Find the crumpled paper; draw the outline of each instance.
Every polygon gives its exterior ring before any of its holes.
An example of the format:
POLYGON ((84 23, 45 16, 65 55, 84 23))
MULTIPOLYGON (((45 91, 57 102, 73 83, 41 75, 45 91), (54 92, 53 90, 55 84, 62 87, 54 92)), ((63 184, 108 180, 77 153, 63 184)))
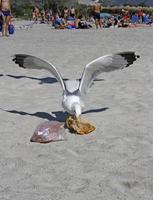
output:
POLYGON ((92 132, 96 129, 95 126, 83 119, 78 119, 74 118, 71 116, 69 116, 66 121, 66 126, 70 131, 71 132, 81 135, 83 135, 88 134, 92 132))

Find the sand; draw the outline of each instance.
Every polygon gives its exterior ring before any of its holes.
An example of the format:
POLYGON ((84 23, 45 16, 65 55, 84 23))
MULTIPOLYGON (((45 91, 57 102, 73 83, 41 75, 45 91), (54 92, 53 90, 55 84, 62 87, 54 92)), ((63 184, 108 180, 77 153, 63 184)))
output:
POLYGON ((8 38, 0 38, 0 157, 0 200, 95 200, 153 200, 153 100, 153 28, 126 29, 80 30, 53 30, 47 25, 35 25, 32 29, 26 30, 17 30, 15 34, 8 38), (67 132, 67 140, 62 142, 56 142, 43 145, 42 144, 30 143, 30 139, 37 125, 47 120, 58 120, 63 121, 65 117, 61 104, 61 88, 53 76, 46 71, 21 69, 11 61, 11 55, 18 53, 24 53, 34 55, 47 60, 54 64, 59 70, 64 78, 80 78, 82 72, 85 65, 94 59, 103 55, 122 51, 134 51, 142 57, 130 67, 123 70, 102 74, 98 78, 105 80, 97 81, 88 93, 85 104, 86 105, 84 118, 92 122, 97 127, 96 131, 88 135, 82 136, 71 134, 67 132))

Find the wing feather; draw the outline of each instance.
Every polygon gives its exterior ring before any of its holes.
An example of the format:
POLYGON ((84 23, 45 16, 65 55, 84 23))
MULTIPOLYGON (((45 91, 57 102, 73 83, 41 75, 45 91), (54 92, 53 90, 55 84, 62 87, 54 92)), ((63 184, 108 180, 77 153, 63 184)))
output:
POLYGON ((61 85, 64 92, 65 90, 65 85, 61 75, 60 74, 57 70, 52 64, 47 61, 46 61, 34 56, 23 54, 16 54, 13 56, 13 60, 17 65, 18 63, 19 67, 32 69, 45 69, 51 72, 59 82, 61 85))
POLYGON ((68 93, 72 93, 76 92, 79 88, 80 82, 79 80, 66 80, 65 83, 66 90, 68 93))
POLYGON ((106 55, 98 58, 87 64, 82 75, 79 88, 80 93, 82 96, 86 94, 89 88, 96 77, 101 73, 108 72, 116 70, 126 68, 124 67, 129 67, 139 56, 135 55, 135 52, 121 52, 121 53, 106 55))

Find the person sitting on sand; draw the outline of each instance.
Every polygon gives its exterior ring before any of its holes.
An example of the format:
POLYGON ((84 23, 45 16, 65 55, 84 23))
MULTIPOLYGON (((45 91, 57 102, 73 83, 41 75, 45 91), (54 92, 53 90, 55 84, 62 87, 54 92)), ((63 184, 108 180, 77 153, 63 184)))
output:
POLYGON ((136 13, 132 13, 131 18, 131 23, 134 27, 135 26, 137 25, 139 21, 138 14, 136 13))
POLYGON ((140 8, 137 12, 138 17, 140 25, 141 23, 142 25, 143 19, 143 12, 140 8))
POLYGON ((77 29, 88 29, 92 27, 90 24, 88 24, 86 20, 84 20, 82 15, 80 15, 76 20, 75 25, 77 29))
POLYGON ((2 32, 2 36, 9 36, 8 31, 8 27, 10 22, 11 16, 11 11, 10 0, 1 0, 0 3, 0 9, 3 15, 3 21, 2 32))
POLYGON ((76 19, 74 15, 75 14, 70 14, 72 15, 68 16, 67 21, 67 28, 70 29, 76 28, 76 19))
POLYGON ((69 16, 69 9, 66 7, 65 7, 62 13, 62 15, 65 21, 67 21, 67 17, 69 16))
POLYGON ((74 17, 76 13, 75 12, 75 8, 72 6, 70 9, 70 15, 74 15, 74 17))
POLYGON ((66 28, 66 24, 65 23, 64 18, 62 18, 62 17, 58 15, 58 12, 55 16, 54 22, 53 23, 53 27, 54 25, 55 29, 62 29, 66 28))

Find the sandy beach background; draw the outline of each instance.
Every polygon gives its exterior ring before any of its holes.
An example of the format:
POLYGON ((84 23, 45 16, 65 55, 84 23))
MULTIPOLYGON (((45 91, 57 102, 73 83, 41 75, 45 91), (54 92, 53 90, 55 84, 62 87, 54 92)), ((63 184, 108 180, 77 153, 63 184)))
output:
POLYGON ((0 200, 95 200, 153 200, 153 192, 153 36, 153 28, 126 29, 80 30, 52 30, 48 25, 34 25, 33 28, 26 31, 22 30, 17 30, 13 36, 8 38, 0 38, 0 200), (34 130, 38 124, 47 120, 63 120, 65 116, 61 106, 61 88, 53 76, 46 71, 42 70, 29 70, 21 69, 11 61, 11 55, 18 53, 22 53, 34 55, 47 60, 54 64, 59 70, 64 78, 80 78, 85 65, 94 59, 103 55, 122 51, 134 51, 142 57, 130 67, 121 71, 117 71, 101 75, 97 78, 104 79, 96 82, 89 92, 85 101, 86 108, 83 117, 93 123, 97 128, 95 132, 85 136, 77 136, 73 134, 67 133, 67 141, 51 143, 44 145, 29 142, 34 130))

